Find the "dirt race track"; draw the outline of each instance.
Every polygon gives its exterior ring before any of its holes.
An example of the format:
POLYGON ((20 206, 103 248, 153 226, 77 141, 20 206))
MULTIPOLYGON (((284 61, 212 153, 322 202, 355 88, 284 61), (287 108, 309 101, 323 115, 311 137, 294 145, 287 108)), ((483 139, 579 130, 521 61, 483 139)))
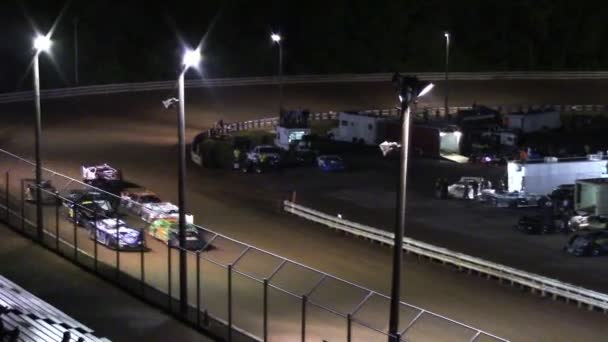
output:
MULTIPOLYGON (((174 112, 163 110, 160 101, 174 94, 170 92, 150 92, 69 99, 43 102, 43 163, 47 167, 77 178, 81 163, 105 161, 123 170, 125 177, 152 189, 165 199, 176 202, 176 137, 174 112)), ((241 182, 238 178, 247 176, 214 170, 201 170, 191 166, 188 170, 188 211, 194 214, 196 223, 259 247, 384 293, 389 293, 391 253, 387 248, 334 233, 314 224, 281 213, 278 208, 279 198, 269 198, 265 189, 250 181, 241 182)), ((403 300, 515 341, 603 341, 608 334, 605 315, 568 304, 534 296, 526 292, 412 258, 407 258, 404 265, 403 300)), ((493 82, 453 82, 453 105, 483 104, 555 103, 572 104, 605 102, 600 90, 608 81, 573 82, 519 82, 497 81, 493 82)), ((219 119, 229 122, 276 115, 275 87, 244 87, 187 91, 187 122, 189 138, 219 119)), ((286 102, 289 107, 305 107, 315 111, 365 108, 387 108, 394 106, 390 84, 372 83, 355 85, 337 85, 333 84, 292 86, 286 88, 286 102)), ((33 159, 33 104, 0 105, 2 120, 0 148, 33 159)), ((165 284, 166 251, 161 244, 151 243, 152 252, 146 256, 146 275, 165 284)), ((259 335, 259 327, 253 318, 260 313, 247 292, 251 287, 243 285, 244 297, 234 303, 235 309, 250 313, 237 318, 238 324, 259 335)), ((222 317, 222 281, 220 277, 207 294, 219 301, 214 310, 222 317)), ((271 337, 283 341, 291 326, 271 325, 271 337)), ((424 101, 429 104, 441 105, 441 85, 432 96, 424 101)), ((330 336, 337 340, 333 331, 325 330, 311 335, 317 341, 330 336)), ((121 255, 125 267, 137 267, 137 262, 121 255)), ((90 242, 82 232, 80 240, 90 242)))

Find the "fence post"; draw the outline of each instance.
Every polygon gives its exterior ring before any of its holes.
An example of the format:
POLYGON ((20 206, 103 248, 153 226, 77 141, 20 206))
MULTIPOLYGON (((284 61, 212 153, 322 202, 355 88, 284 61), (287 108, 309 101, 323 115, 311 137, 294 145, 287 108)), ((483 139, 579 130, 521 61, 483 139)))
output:
POLYGON ((77 227, 78 209, 78 205, 74 206, 73 226, 74 250, 74 260, 77 261, 77 252, 78 248, 77 233, 77 227))
POLYGON ((145 298, 145 264, 144 266, 145 258, 144 253, 146 248, 144 231, 143 227, 140 231, 140 235, 142 240, 142 244, 140 250, 140 283, 142 294, 145 298))
POLYGON ((267 342, 268 338, 268 283, 269 283, 268 279, 264 278, 263 281, 263 342, 267 342))
POLYGON ((10 225, 10 219, 9 200, 9 171, 6 171, 5 176, 5 182, 6 180, 5 189, 5 197, 6 215, 6 221, 7 225, 10 225))
POLYGON ((22 231, 25 231, 25 211, 24 188, 24 181, 22 178, 21 183, 21 227, 22 231))
POLYGON ((228 339, 227 339, 229 342, 232 341, 232 271, 233 265, 228 263, 227 267, 228 283, 228 339))
POLYGON ((119 279, 120 267, 120 254, 119 233, 119 218, 117 213, 116 212, 117 217, 116 218, 116 234, 115 238, 116 238, 115 244, 116 252, 116 269, 115 276, 117 280, 119 279))
POLYGON ((196 299, 197 303, 196 307, 197 313, 196 312, 197 318, 197 327, 200 327, 201 320, 200 315, 200 254, 200 250, 196 252, 196 273, 197 277, 196 282, 196 299))
POLYGON ((59 213, 60 203, 59 192, 55 191, 56 200, 55 203, 55 246, 57 251, 59 252, 59 213))
POLYGON ((97 274, 98 270, 98 243, 97 238, 98 234, 97 227, 96 221, 97 223, 97 212, 95 211, 93 212, 94 218, 94 223, 93 221, 94 229, 93 235, 94 251, 94 270, 97 274))
POLYGON ((168 264, 168 308, 171 313, 172 311, 172 276, 171 255, 171 248, 169 243, 167 243, 168 264))
POLYGON ((305 342, 306 332, 306 315, 307 301, 307 297, 306 295, 302 295, 302 304, 301 311, 302 316, 301 323, 301 342, 305 342))
POLYGON ((351 342, 352 338, 352 316, 350 312, 348 315, 347 313, 347 342, 351 342))

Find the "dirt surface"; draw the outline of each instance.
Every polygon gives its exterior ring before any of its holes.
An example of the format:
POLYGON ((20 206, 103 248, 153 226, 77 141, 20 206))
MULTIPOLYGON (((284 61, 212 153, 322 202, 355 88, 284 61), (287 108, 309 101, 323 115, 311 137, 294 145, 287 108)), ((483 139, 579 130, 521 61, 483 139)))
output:
MULTIPOLYGON (((384 293, 389 293, 391 253, 387 248, 336 234, 322 227, 280 212, 276 195, 289 188, 242 175, 210 170, 201 170, 191 166, 188 170, 188 211, 195 215, 195 222, 249 243, 384 293)), ((44 118, 43 161, 47 167, 78 177, 79 166, 85 162, 105 161, 123 170, 125 177, 150 188, 168 200, 176 202, 176 150, 175 115, 162 109, 159 101, 173 94, 165 92, 100 96, 43 102, 44 118)), ((608 332, 603 315, 563 303, 530 295, 517 289, 463 274, 440 266, 408 258, 404 266, 403 300, 513 340, 522 341, 554 340, 581 341, 602 341, 608 332)), ((188 91, 187 121, 189 138, 221 117, 227 122, 270 116, 276 107, 273 87, 244 87, 188 91)), ((501 82, 454 82, 454 104, 487 103, 601 103, 603 97, 596 92, 584 92, 578 82, 501 82)), ((316 110, 364 108, 387 108, 394 105, 392 92, 389 84, 333 85, 287 87, 286 102, 291 107, 301 106, 316 110)), ((0 146, 15 153, 29 157, 33 156, 32 112, 30 104, 0 106, 5 129, 0 146)), ((448 232, 444 235, 466 246, 465 235, 448 232)), ((390 211, 390 201, 383 202, 388 193, 375 194, 386 211, 390 211)), ((165 272, 161 262, 157 265, 151 262, 150 274, 165 272)), ((432 104, 441 105, 440 86, 435 96, 427 99, 432 104)), ((352 198, 353 193, 338 194, 338 198, 352 198)), ((593 86, 601 85, 603 81, 593 81, 593 86)), ((284 327, 277 327, 278 331, 289 330, 284 327)))

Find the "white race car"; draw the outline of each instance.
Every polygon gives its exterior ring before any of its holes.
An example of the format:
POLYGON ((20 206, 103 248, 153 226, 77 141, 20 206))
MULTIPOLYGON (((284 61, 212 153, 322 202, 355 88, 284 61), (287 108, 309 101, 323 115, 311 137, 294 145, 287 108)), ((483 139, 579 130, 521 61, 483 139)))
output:
POLYGON ((571 217, 568 223, 568 226, 571 231, 584 230, 602 230, 608 228, 608 217, 604 216, 592 215, 586 213, 580 212, 575 215, 571 217))
POLYGON ((102 164, 96 165, 82 165, 81 170, 82 177, 85 183, 92 183, 96 181, 105 181, 120 180, 122 179, 120 171, 112 167, 106 163, 102 164))
POLYGON ((158 203, 146 203, 141 206, 141 209, 139 214, 142 220, 149 223, 157 219, 165 218, 178 217, 179 213, 179 208, 175 205, 169 202, 162 202, 158 203))

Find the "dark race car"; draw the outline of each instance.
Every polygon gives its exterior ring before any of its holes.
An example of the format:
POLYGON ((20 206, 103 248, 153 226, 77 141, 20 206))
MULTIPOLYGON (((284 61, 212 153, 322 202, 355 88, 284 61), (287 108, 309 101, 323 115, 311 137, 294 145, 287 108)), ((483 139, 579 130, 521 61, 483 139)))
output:
POLYGON ((565 247, 565 251, 576 256, 598 256, 608 253, 608 231, 603 230, 601 231, 587 231, 578 233, 572 236, 565 247))
POLYGON ((114 249, 134 249, 139 250, 145 248, 145 240, 142 231, 137 230, 130 227, 122 220, 111 218, 108 218, 87 223, 87 228, 90 239, 96 239, 101 244, 114 249))
POLYGON ((67 213, 68 219, 82 226, 86 226, 89 222, 93 222, 101 219, 115 217, 117 213, 111 204, 109 195, 101 192, 88 190, 72 190, 66 197, 63 204, 67 209, 67 213))
MULTIPOLYGON (((46 205, 56 205, 60 204, 59 198, 55 196, 56 188, 51 184, 50 180, 43 180, 40 185, 41 193, 41 204, 46 205)), ((35 179, 25 179, 23 180, 25 188, 24 199, 28 202, 36 203, 36 183, 35 179)))
POLYGON ((555 216, 543 215, 532 215, 528 216, 523 216, 519 218, 516 228, 521 231, 528 234, 544 234, 556 232, 560 227, 559 223, 560 221, 559 217, 555 216))

